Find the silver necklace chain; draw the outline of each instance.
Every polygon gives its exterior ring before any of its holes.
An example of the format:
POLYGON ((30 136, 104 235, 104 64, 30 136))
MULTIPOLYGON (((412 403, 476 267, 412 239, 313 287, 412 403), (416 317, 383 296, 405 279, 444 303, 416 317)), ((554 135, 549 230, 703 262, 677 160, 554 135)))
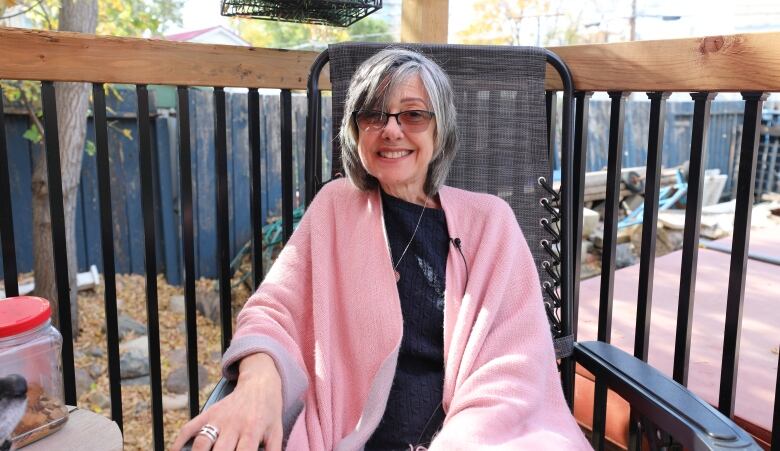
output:
POLYGON ((400 280, 400 274, 397 269, 405 255, 413 240, 418 230, 422 218, 425 211, 427 207, 427 197, 426 195, 424 205, 412 235, 411 236, 402 253, 398 260, 395 264, 393 268, 397 283, 400 280))

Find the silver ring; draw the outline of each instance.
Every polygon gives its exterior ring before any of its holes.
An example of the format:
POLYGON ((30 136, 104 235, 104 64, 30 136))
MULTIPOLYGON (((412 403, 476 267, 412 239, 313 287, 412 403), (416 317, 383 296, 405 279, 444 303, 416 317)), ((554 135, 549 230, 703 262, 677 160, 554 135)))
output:
POLYGON ((199 431, 198 435, 203 435, 207 437, 211 441, 212 445, 215 443, 219 434, 219 429, 211 424, 206 424, 199 431))

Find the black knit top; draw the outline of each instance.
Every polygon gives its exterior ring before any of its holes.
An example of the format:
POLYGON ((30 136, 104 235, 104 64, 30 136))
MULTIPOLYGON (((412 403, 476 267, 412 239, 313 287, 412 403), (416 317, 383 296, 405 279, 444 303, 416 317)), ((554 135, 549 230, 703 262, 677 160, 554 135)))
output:
POLYGON ((434 433, 440 429, 444 416, 441 406, 444 375, 443 348, 444 295, 446 262, 449 248, 448 232, 443 210, 426 208, 420 219, 423 207, 382 193, 384 218, 394 266, 398 263, 397 271, 401 274, 398 287, 403 317, 403 337, 400 347, 396 372, 384 415, 379 425, 364 448, 371 451, 408 450, 410 445, 428 445, 434 433), (414 238, 402 259, 403 251, 413 234, 414 238), (414 235, 419 218, 420 224, 414 235))

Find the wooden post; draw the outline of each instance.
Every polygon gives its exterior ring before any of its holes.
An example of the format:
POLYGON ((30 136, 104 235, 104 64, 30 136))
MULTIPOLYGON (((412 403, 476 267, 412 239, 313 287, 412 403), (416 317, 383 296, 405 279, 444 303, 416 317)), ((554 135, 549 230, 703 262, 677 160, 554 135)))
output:
POLYGON ((448 28, 449 0, 403 0, 402 7, 401 42, 435 43, 447 43, 448 37, 448 28))

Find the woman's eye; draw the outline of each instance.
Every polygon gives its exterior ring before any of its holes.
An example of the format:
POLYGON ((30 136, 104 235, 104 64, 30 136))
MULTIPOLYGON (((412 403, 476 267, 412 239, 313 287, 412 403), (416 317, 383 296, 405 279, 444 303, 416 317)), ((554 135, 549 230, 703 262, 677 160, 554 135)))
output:
POLYGON ((361 112, 358 116, 358 120, 365 123, 370 124, 377 124, 383 122, 383 114, 380 112, 372 112, 368 111, 366 112, 361 112))
POLYGON ((409 111, 402 113, 406 118, 407 120, 412 121, 419 121, 424 119, 424 115, 423 112, 419 111, 409 111))

